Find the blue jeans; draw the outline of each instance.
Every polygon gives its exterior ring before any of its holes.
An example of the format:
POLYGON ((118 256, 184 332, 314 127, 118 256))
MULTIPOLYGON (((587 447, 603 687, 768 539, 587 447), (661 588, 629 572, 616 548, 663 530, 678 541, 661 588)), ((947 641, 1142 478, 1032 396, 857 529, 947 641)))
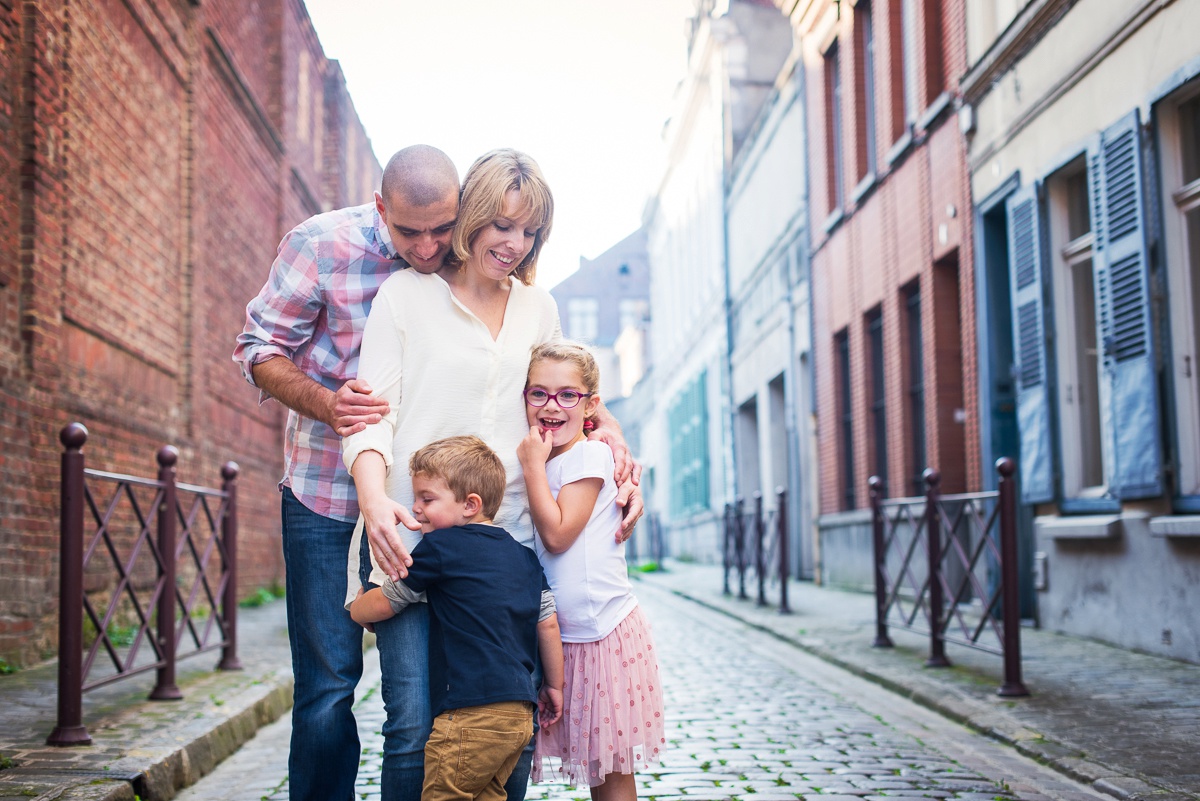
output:
POLYGON ((347 554, 355 524, 324 517, 308 509, 285 486, 281 502, 283 549, 286 567, 286 604, 295 685, 289 770, 290 797, 296 801, 350 801, 354 796, 354 786, 362 753, 352 708, 355 690, 363 671, 362 646, 363 630, 342 607, 346 589, 347 554))

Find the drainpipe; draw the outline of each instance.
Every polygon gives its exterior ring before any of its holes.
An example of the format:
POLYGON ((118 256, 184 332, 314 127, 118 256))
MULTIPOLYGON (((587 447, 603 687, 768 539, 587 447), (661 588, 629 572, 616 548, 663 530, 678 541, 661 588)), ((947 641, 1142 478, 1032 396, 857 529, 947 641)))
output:
POLYGON ((722 226, 722 264, 726 337, 726 348, 722 367, 725 401, 728 407, 729 443, 726 456, 728 466, 726 487, 730 494, 726 501, 733 502, 738 498, 739 483, 736 441, 737 437, 737 409, 734 401, 733 372, 733 354, 735 343, 730 261, 728 200, 731 183, 732 151, 732 116, 731 79, 728 69, 725 43, 735 35, 733 20, 728 17, 711 20, 714 41, 720 46, 722 106, 721 222, 722 226))

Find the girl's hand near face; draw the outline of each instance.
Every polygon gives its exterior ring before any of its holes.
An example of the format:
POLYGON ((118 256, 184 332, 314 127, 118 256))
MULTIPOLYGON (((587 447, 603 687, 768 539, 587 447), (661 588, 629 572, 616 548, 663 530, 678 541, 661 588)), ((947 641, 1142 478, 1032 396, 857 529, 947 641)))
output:
POLYGON ((518 446, 517 451, 518 458, 524 468, 532 466, 544 466, 548 459, 553 446, 552 435, 548 432, 544 432, 537 426, 531 426, 528 434, 518 446))

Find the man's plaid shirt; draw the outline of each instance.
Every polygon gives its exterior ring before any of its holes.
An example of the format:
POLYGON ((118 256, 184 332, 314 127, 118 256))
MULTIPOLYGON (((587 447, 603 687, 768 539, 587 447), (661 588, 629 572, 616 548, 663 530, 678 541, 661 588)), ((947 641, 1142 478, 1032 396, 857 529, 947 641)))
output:
MULTIPOLYGON (((285 235, 263 290, 247 305, 247 321, 233 355, 252 385, 252 365, 277 356, 291 360, 304 373, 332 391, 356 375, 363 328, 373 300, 382 282, 394 271, 407 266, 398 255, 373 203, 316 215, 285 235)), ((289 411, 285 442, 285 470, 279 486, 287 486, 306 507, 326 517, 349 521, 357 519, 358 507, 352 478, 342 464, 339 436, 327 425, 289 411)), ((270 396, 260 391, 260 403, 270 396)))

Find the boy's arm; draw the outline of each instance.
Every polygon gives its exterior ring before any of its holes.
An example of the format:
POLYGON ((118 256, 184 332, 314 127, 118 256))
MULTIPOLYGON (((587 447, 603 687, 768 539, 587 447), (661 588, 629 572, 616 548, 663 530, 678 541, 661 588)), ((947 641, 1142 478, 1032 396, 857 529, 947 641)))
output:
POLYGON ((351 604, 349 608, 352 619, 357 623, 364 626, 389 619, 396 614, 391 603, 380 588, 373 588, 359 594, 351 604))
POLYGON ((565 681, 562 646, 557 614, 553 614, 538 623, 538 642, 543 671, 543 684, 539 691, 539 720, 542 727, 549 726, 561 719, 563 704, 563 688, 565 681))

